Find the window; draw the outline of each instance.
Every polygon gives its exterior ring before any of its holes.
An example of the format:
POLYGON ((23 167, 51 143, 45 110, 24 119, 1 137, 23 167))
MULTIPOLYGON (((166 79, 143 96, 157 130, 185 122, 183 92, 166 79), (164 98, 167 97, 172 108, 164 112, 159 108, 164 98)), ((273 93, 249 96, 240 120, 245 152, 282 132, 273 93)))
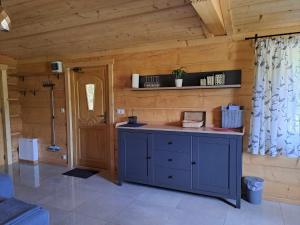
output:
POLYGON ((86 84, 86 92, 87 102, 88 110, 90 111, 94 111, 94 107, 95 91, 95 84, 86 84))

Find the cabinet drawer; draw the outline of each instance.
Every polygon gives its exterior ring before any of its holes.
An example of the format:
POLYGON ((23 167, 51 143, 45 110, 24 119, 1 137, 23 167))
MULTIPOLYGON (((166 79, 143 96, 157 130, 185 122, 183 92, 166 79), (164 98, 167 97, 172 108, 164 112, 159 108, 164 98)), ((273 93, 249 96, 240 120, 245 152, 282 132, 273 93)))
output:
POLYGON ((191 163, 190 154, 181 153, 165 151, 156 151, 152 154, 154 154, 154 164, 159 166, 163 166, 169 168, 179 169, 183 169, 190 170, 191 168, 191 163))
POLYGON ((189 152, 191 147, 191 143, 190 138, 189 136, 172 134, 155 134, 154 137, 153 142, 154 140, 154 149, 157 150, 165 150, 181 152, 189 152))
POLYGON ((155 166, 154 169, 154 182, 156 185, 174 188, 178 188, 189 189, 191 188, 191 171, 187 170, 173 169, 160 166, 155 166))

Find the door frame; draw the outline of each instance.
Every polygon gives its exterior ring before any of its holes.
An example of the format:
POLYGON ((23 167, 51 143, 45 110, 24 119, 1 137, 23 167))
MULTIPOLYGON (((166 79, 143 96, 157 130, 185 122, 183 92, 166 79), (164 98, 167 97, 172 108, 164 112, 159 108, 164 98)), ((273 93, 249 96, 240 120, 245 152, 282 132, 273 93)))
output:
POLYGON ((11 165, 13 161, 12 152, 11 134, 10 117, 9 106, 8 91, 7 76, 7 72, 8 66, 3 64, 0 64, 1 75, 0 84, 0 105, 2 112, 2 121, 3 127, 3 138, 5 162, 7 165, 11 165))
POLYGON ((114 176, 115 166, 114 141, 114 108, 113 75, 114 75, 113 71, 114 59, 108 60, 102 60, 84 61, 65 63, 64 67, 65 71, 65 84, 66 106, 67 132, 68 159, 68 165, 71 169, 75 166, 75 162, 77 162, 77 152, 78 148, 77 144, 76 117, 76 113, 75 106, 76 108, 75 89, 75 72, 71 69, 78 67, 85 68, 92 67, 107 66, 108 75, 108 118, 109 132, 108 159, 109 171, 110 175, 114 176))

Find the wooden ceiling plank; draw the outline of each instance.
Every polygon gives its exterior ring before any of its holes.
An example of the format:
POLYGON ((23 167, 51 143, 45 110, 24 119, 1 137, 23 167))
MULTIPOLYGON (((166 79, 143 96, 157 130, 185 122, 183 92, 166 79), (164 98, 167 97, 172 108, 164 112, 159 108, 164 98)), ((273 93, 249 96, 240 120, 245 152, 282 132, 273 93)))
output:
MULTIPOLYGON (((99 36, 112 34, 117 35, 118 33, 122 33, 122 30, 128 33, 133 33, 153 29, 153 26, 160 26, 167 22, 169 27, 171 23, 175 26, 179 26, 182 25, 188 29, 189 24, 184 24, 184 18, 189 18, 194 15, 190 13, 189 6, 179 7, 181 8, 171 9, 167 9, 162 11, 125 18, 124 19, 112 22, 108 21, 104 23, 88 25, 80 28, 82 29, 74 28, 66 29, 60 32, 52 32, 44 34, 34 35, 36 36, 7 40, 4 42, 0 41, 0 46, 6 47, 22 45, 30 47, 33 45, 30 43, 37 45, 40 43, 50 43, 56 41, 66 41, 74 39, 79 39, 82 37, 87 37, 91 34, 95 34, 99 36), (64 38, 68 36, 68 39, 64 38)), ((197 13, 194 13, 195 18, 197 13)))
MULTIPOLYGON (((77 50, 82 44, 84 49, 86 47, 85 43, 87 42, 97 43, 101 46, 113 45, 120 44, 124 44, 128 40, 137 41, 135 42, 144 41, 148 41, 150 42, 154 40, 164 39, 170 36, 174 38, 185 36, 189 36, 191 37, 195 36, 204 35, 199 27, 198 23, 198 18, 187 18, 185 19, 181 19, 181 22, 185 22, 190 27, 186 29, 186 26, 180 26, 172 27, 172 23, 165 23, 165 25, 152 30, 149 33, 147 30, 136 32, 131 34, 126 32, 126 30, 120 33, 116 33, 116 35, 104 34, 102 35, 90 33, 87 37, 87 35, 75 37, 71 39, 63 39, 55 40, 52 42, 34 42, 28 43, 24 42, 15 47, 11 43, 7 46, 10 51, 19 49, 23 51, 30 50, 39 49, 39 54, 47 53, 48 50, 55 49, 61 50, 62 49, 67 52, 67 48, 76 46, 77 50), (195 21, 194 27, 190 25, 195 21), (84 43, 81 41, 86 41, 84 43)), ((22 53, 25 54, 25 52, 22 53)))
POLYGON ((233 4, 231 4, 231 8, 232 16, 234 20, 234 22, 240 22, 238 21, 244 18, 255 16, 263 14, 267 14, 283 12, 291 10, 299 10, 300 8, 300 1, 298 0, 279 0, 281 1, 263 2, 262 2, 258 4, 251 4, 236 8, 233 4))
POLYGON ((198 14, 206 26, 207 29, 213 34, 217 36, 220 35, 224 35, 226 34, 223 21, 220 3, 219 0, 192 0, 191 3, 195 10, 198 14))
POLYGON ((101 17, 103 12, 109 8, 112 10, 113 14, 118 13, 119 8, 126 10, 126 5, 130 5, 127 8, 128 11, 135 10, 134 5, 137 8, 147 7, 149 9, 151 6, 152 11, 177 6, 187 5, 183 0, 158 0, 154 1, 136 0, 109 0, 111 1, 103 0, 90 0, 86 1, 80 0, 73 1, 67 0, 40 0, 37 5, 32 5, 26 4, 21 7, 7 7, 7 11, 9 12, 14 19, 16 27, 38 23, 44 23, 50 21, 56 21, 66 17, 77 15, 77 22, 84 18, 89 19, 89 12, 98 12, 98 16, 101 17), (27 9, 36 9, 34 10, 25 10, 27 9))
POLYGON ((283 1, 281 0, 231 0, 231 7, 232 5, 231 9, 234 9, 239 7, 243 7, 251 5, 267 3, 272 3, 276 2, 277 3, 283 1))
MULTIPOLYGON (((54 52, 59 55, 63 52, 68 53, 73 50, 77 51, 86 52, 99 50, 118 47, 127 47, 129 41, 133 46, 133 43, 147 43, 155 41, 166 40, 177 38, 180 39, 188 37, 191 38, 197 36, 203 35, 202 31, 199 24, 198 16, 182 18, 168 15, 164 15, 171 20, 162 19, 160 22, 157 17, 154 21, 150 22, 146 20, 140 24, 138 19, 134 24, 132 20, 125 21, 121 21, 114 26, 98 28, 105 31, 103 33, 95 32, 95 28, 89 28, 82 31, 68 34, 68 32, 61 34, 56 34, 55 38, 48 37, 47 39, 39 38, 40 39, 30 38, 19 40, 8 41, 4 43, 0 42, 0 48, 3 53, 7 53, 7 51, 15 55, 19 58, 30 57, 30 56, 54 54, 54 52), (135 30, 128 30, 128 26, 130 26, 135 30), (69 38, 63 38, 68 35, 69 38)), ((185 14, 179 13, 180 16, 185 14)), ((149 17, 153 19, 156 17, 149 17)))
POLYGON ((235 25, 236 33, 245 33, 253 31, 259 31, 269 29, 276 29, 288 27, 290 26, 291 27, 300 25, 300 10, 294 10, 292 11, 280 12, 276 13, 272 13, 249 18, 242 23, 238 25, 235 25))
POLYGON ((159 2, 158 8, 153 8, 153 3, 148 0, 141 0, 137 2, 132 0, 130 1, 125 1, 121 4, 115 7, 102 8, 100 13, 97 8, 93 11, 90 11, 86 14, 67 16, 60 19, 56 17, 55 20, 50 19, 46 22, 42 22, 38 19, 38 23, 34 23, 29 25, 25 25, 20 27, 14 27, 11 32, 7 34, 0 37, 0 41, 8 40, 12 40, 14 38, 19 38, 39 34, 56 31, 57 32, 74 27, 82 27, 83 25, 94 24, 108 21, 112 22, 116 19, 123 19, 131 16, 140 15, 144 15, 148 13, 156 12, 162 10, 173 8, 183 7, 182 0, 164 0, 165 3, 171 3, 169 4, 161 4, 164 2, 161 0, 159 2))

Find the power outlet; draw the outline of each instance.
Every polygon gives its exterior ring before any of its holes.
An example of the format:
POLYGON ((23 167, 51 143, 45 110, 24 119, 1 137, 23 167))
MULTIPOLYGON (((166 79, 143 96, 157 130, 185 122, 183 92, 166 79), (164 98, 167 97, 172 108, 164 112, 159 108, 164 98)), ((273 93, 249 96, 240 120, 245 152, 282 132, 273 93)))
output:
POLYGON ((124 115, 125 113, 125 109, 119 108, 116 110, 116 113, 119 115, 124 115))
POLYGON ((64 154, 62 155, 61 156, 62 161, 63 160, 67 160, 67 156, 68 155, 64 154))

